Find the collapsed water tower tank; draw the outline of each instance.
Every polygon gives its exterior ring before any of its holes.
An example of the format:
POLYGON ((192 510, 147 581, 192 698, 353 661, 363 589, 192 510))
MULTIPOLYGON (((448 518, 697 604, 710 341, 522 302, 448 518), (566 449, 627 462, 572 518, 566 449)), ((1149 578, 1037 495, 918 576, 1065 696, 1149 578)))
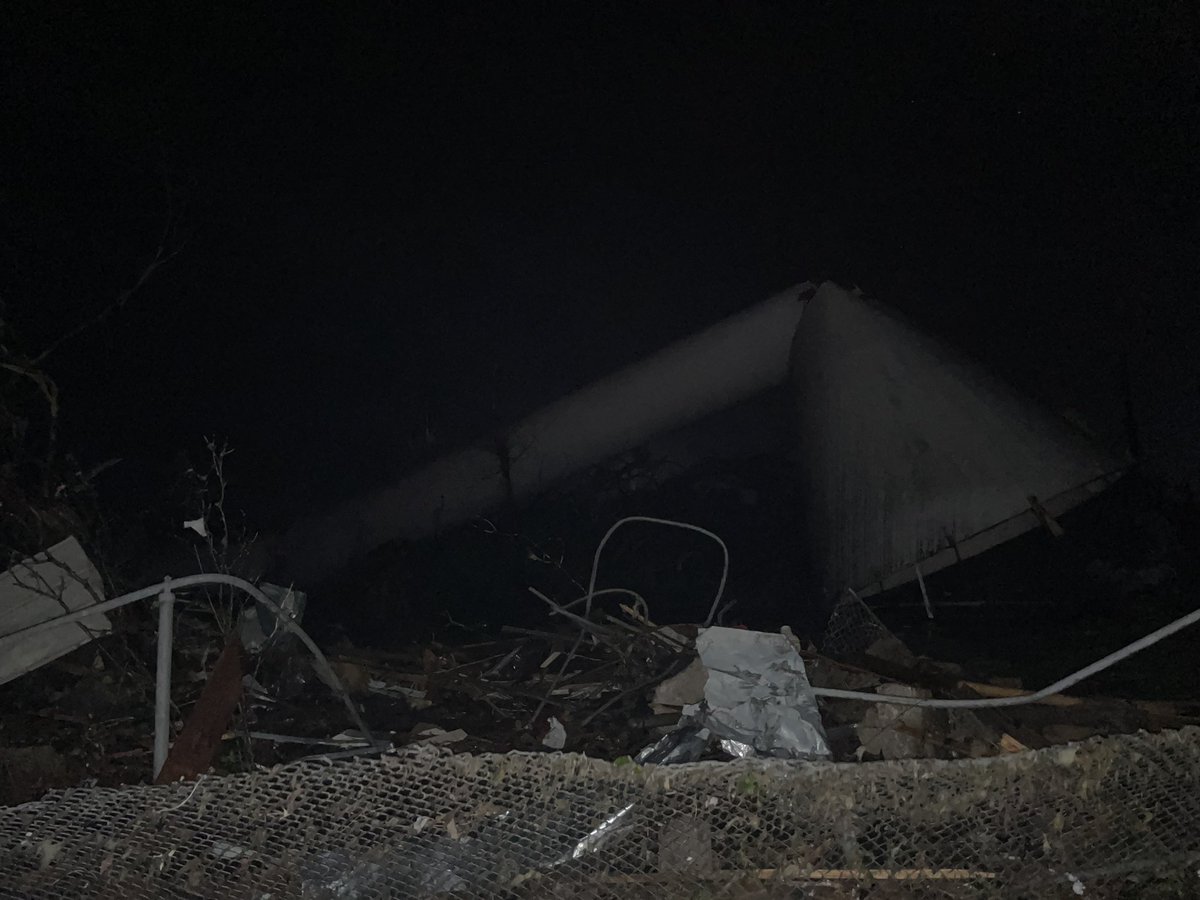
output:
POLYGON ((807 302, 793 346, 792 373, 799 418, 798 447, 810 555, 827 602, 849 587, 869 595, 913 580, 917 564, 925 575, 1038 527, 1041 510, 1056 516, 1105 488, 1118 478, 1125 462, 1110 457, 1056 416, 1024 398, 879 305, 828 282, 807 302))

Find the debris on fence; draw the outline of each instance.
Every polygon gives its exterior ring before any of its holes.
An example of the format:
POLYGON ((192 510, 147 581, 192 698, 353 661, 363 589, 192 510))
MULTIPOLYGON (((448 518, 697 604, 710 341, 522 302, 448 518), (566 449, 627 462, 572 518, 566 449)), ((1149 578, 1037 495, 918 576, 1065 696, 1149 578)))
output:
MULTIPOLYGON (((819 651, 784 633, 654 622, 643 599, 632 605, 599 593, 588 616, 578 604, 549 600, 543 627, 504 626, 486 640, 431 640, 400 648, 368 648, 342 641, 328 659, 332 670, 383 739, 395 746, 426 744, 461 752, 560 751, 662 764, 745 755, 840 760, 979 757, 1040 748, 1097 735, 1174 728, 1200 723, 1200 703, 1054 695, 1028 706, 993 710, 944 710, 894 706, 886 696, 976 698, 1021 696, 1020 683, 968 675, 959 667, 917 656, 858 598, 849 593, 835 608, 819 651), (814 690, 867 691, 881 698, 874 704, 813 695, 814 690)), ((334 758, 377 750, 347 729, 346 713, 294 639, 281 634, 246 651, 244 671, 218 661, 226 638, 218 626, 194 616, 181 616, 175 650, 177 661, 173 698, 187 719, 162 777, 173 779, 316 756, 334 758), (230 726, 232 703, 242 701, 230 726)), ((81 777, 80 763, 106 783, 143 780, 148 756, 150 669, 114 669, 108 651, 80 660, 82 648, 38 672, 52 683, 75 679, 68 688, 39 692, 27 679, 17 709, 30 746, 61 745, 68 737, 75 749, 32 783, 50 786, 81 777)), ((21 767, 52 758, 33 755, 21 767)))
MULTIPOLYGON (((200 749, 176 777, 237 772, 309 757, 335 758, 379 751, 361 737, 340 698, 343 689, 384 746, 431 745, 452 753, 560 752, 661 764, 749 755, 844 761, 998 756, 1111 734, 1172 729, 1200 723, 1200 705, 1184 690, 1139 699, 1133 683, 1117 697, 1071 689, 1020 707, 981 710, 918 708, 887 703, 887 697, 961 700, 1021 697, 1029 693, 1014 672, 963 654, 956 665, 934 659, 910 627, 901 639, 874 610, 895 624, 895 608, 848 593, 836 604, 824 629, 798 639, 760 614, 749 629, 737 623, 748 605, 711 593, 728 572, 717 554, 710 558, 686 532, 642 528, 612 545, 603 587, 576 582, 587 556, 577 552, 572 576, 560 555, 491 527, 442 538, 442 557, 473 559, 480 540, 507 541, 536 574, 511 591, 525 603, 516 617, 479 624, 451 604, 440 628, 405 624, 404 643, 389 640, 384 630, 329 630, 331 604, 309 605, 302 590, 263 586, 292 623, 307 615, 306 629, 324 628, 329 667, 314 666, 309 651, 265 609, 237 603, 221 617, 204 615, 204 603, 178 617, 174 653, 175 754, 200 749), (244 666, 236 679, 223 677, 219 659, 231 633, 246 640, 244 666), (678 595, 670 581, 705 557, 678 595), (829 691, 867 692, 868 702, 828 696, 829 691), (219 684, 223 702, 204 712, 219 684), (665 568, 654 556, 669 547, 665 568), (637 591, 617 586, 627 577, 637 591)), ((149 764, 155 628, 150 616, 124 613, 111 619, 117 630, 31 669, 5 687, 0 712, 0 747, 19 754, 4 758, 10 771, 46 770, 19 777, 23 785, 67 786, 89 777, 104 785, 145 781, 149 764)), ((404 599, 395 583, 379 576, 377 590, 404 599)), ((763 601, 786 622, 786 602, 763 601)), ((940 599, 946 582, 934 576, 928 587, 940 599)), ((10 788, 0 799, 17 802, 30 796, 10 788)), ((776 580, 771 589, 787 596, 791 583, 776 580)), ((489 591, 493 569, 476 573, 489 591)), ((60 547, 50 553, 80 570, 60 547)), ((1114 557, 1133 570, 1136 557, 1114 557)), ((938 629, 953 615, 947 602, 938 629)), ((731 596, 743 601, 744 581, 731 596)))

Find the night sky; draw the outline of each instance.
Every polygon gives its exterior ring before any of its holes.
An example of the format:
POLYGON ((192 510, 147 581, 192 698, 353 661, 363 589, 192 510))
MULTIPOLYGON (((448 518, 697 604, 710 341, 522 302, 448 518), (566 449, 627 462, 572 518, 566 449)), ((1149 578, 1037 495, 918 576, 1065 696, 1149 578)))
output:
POLYGON ((3 4, 0 281, 5 318, 35 350, 102 310, 137 279, 164 237, 175 255, 123 307, 46 360, 63 392, 64 442, 91 464, 116 455, 126 460, 104 476, 106 491, 148 504, 181 449, 199 458, 204 434, 229 437, 237 499, 255 521, 272 529, 378 483, 798 281, 829 278, 860 286, 1060 412, 1073 409, 1108 447, 1124 447, 1124 359, 1149 468, 1173 478, 1200 480, 1198 275, 1200 271, 1200 7, 1190 3, 598 4, 71 4, 10 0, 3 4))

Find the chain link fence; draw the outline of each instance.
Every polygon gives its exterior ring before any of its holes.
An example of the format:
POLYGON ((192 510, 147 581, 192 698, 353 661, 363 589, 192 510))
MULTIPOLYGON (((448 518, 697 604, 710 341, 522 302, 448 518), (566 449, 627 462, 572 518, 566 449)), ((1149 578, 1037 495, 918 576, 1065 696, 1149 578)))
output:
MULTIPOLYGON (((1200 897, 1200 728, 1100 738, 1073 745, 972 760, 907 760, 854 764, 748 760, 663 766, 603 762, 572 754, 456 754, 428 747, 410 747, 372 760, 299 762, 268 771, 166 786, 55 791, 39 801, 0 811, 0 898, 247 898, 253 900, 468 897, 634 898, 965 897, 1200 897)), ((835 657, 896 640, 866 605, 849 596, 833 611, 822 650, 835 657)))
POLYGON ((372 760, 296 763, 265 772, 169 786, 57 791, 43 800, 0 811, 0 897, 253 898, 257 900, 422 897, 856 897, 865 886, 876 896, 1147 896, 1200 896, 1200 729, 1099 739, 1076 745, 968 761, 906 761, 853 764, 747 761, 644 767, 560 754, 455 755, 429 748, 409 748, 372 760))

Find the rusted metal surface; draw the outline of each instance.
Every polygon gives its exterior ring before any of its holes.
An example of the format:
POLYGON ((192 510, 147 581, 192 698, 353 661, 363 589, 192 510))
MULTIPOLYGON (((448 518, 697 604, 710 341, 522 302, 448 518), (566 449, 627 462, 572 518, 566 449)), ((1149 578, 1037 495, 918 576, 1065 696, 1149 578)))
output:
POLYGON ((155 780, 155 784, 165 784, 181 780, 190 780, 209 770, 220 746, 222 738, 241 695, 243 671, 243 652, 241 643, 235 636, 229 640, 217 661, 204 689, 173 746, 162 769, 155 780))

